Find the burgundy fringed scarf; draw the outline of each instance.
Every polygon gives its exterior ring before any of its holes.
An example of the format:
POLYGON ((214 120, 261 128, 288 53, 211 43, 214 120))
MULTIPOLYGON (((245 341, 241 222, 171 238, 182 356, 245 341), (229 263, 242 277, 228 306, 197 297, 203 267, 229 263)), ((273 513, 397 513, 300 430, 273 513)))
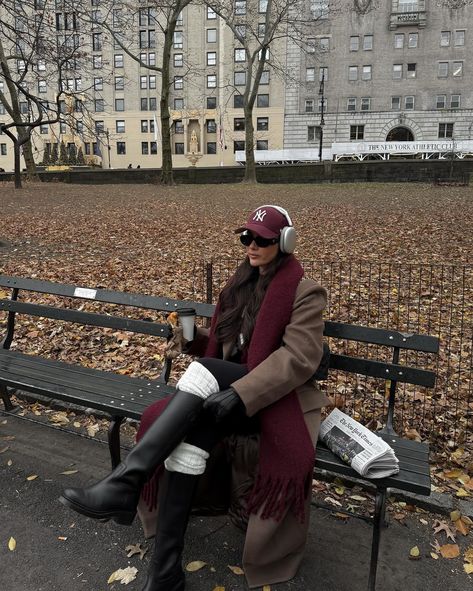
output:
MULTIPOLYGON (((247 500, 248 513, 256 513, 263 507, 261 517, 279 520, 284 516, 287 507, 291 507, 295 515, 303 522, 304 516, 304 503, 309 487, 315 456, 315 449, 306 425, 296 392, 292 391, 273 404, 260 411, 260 447, 258 471, 254 486, 247 500)), ((290 255, 280 268, 269 285, 257 316, 253 333, 247 352, 245 361, 250 371, 262 362, 274 351, 280 347, 286 326, 290 322, 296 290, 303 275, 303 269, 294 256, 290 255)), ((215 331, 219 310, 218 303, 212 322, 208 344, 205 357, 220 357, 220 348, 215 337, 215 331)), ((144 499, 150 508, 155 504, 156 484, 150 482, 144 491, 144 499)), ((151 421, 148 419, 140 424, 139 436, 145 432, 151 421)), ((160 400, 153 416, 160 413, 167 402, 160 400)))

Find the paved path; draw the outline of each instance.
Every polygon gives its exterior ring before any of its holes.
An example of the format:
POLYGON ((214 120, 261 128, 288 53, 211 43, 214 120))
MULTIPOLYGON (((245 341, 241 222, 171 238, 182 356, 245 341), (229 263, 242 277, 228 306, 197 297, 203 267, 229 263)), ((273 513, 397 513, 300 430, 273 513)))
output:
MULTIPOLYGON (((125 546, 144 541, 138 520, 129 529, 109 523, 104 524, 78 516, 61 505, 57 499, 64 486, 88 483, 108 471, 108 449, 94 442, 10 417, 4 425, 0 414, 0 450, 9 444, 10 449, 0 455, 0 589, 11 591, 100 591, 124 589, 141 590, 145 578, 148 556, 141 562, 137 556, 126 558, 125 546), (108 585, 107 580, 111 573, 126 566, 138 567, 137 579, 126 586, 116 583, 108 585), (9 551, 7 545, 10 535, 16 539, 17 546, 14 552, 9 551), (64 470, 78 469, 78 474, 60 475, 64 470), (5 441, 2 437, 16 435, 13 441, 5 441), (35 480, 26 480, 32 474, 39 475, 35 480)), ((306 557, 299 575, 291 582, 272 587, 272 591, 366 591, 371 533, 370 526, 354 518, 345 523, 318 509, 313 509, 312 522, 306 557)), ((395 522, 384 532, 378 576, 378 591, 463 591, 471 586, 471 579, 463 572, 461 559, 433 561, 430 557, 431 525, 422 525, 414 515, 403 526, 395 522), (421 548, 422 558, 417 561, 408 560, 409 550, 414 544, 421 548)), ((216 586, 222 586, 227 591, 243 591, 247 589, 243 578, 232 573, 226 565, 239 565, 243 536, 224 518, 196 518, 192 519, 189 527, 185 561, 204 559, 210 566, 189 575, 186 591, 213 591, 216 586)))

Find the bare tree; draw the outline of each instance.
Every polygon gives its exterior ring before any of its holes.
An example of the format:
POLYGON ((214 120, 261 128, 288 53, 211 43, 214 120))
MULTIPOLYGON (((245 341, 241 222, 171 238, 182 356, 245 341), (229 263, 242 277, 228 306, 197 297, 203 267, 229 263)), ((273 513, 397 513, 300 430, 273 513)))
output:
POLYGON ((95 10, 91 13, 84 11, 81 16, 84 21, 90 20, 94 26, 99 26, 108 33, 109 39, 115 46, 119 46, 127 55, 142 67, 158 73, 161 78, 160 107, 160 127, 162 160, 161 183, 167 185, 173 185, 172 145, 171 140, 170 92, 171 78, 171 55, 176 27, 183 9, 190 4, 192 0, 147 0, 145 7, 134 1, 124 1, 119 5, 113 0, 102 0, 99 10, 95 10), (162 50, 159 63, 152 63, 144 58, 147 49, 153 49, 158 46, 157 35, 162 39, 162 50))
POLYGON ((242 93, 245 124, 245 174, 243 182, 256 183, 256 165, 254 153, 255 139, 253 113, 264 71, 271 70, 288 81, 291 75, 285 68, 285 59, 286 45, 289 39, 304 51, 307 35, 321 19, 326 18, 329 10, 329 2, 323 2, 317 12, 311 11, 307 0, 210 0, 207 4, 223 19, 244 51, 246 60, 246 72, 244 88, 242 93))
POLYGON ((54 0, 0 0, 0 100, 10 120, 1 124, 1 130, 12 140, 14 151, 15 188, 21 188, 21 167, 20 158, 22 149, 27 171, 32 176, 36 171, 31 142, 33 129, 43 125, 51 125, 60 121, 71 120, 71 113, 82 113, 85 102, 84 88, 77 82, 82 79, 77 73, 87 70, 86 58, 87 54, 81 46, 77 16, 74 10, 75 0, 65 0, 71 10, 67 13, 70 20, 66 26, 58 26, 65 13, 58 13, 54 0))

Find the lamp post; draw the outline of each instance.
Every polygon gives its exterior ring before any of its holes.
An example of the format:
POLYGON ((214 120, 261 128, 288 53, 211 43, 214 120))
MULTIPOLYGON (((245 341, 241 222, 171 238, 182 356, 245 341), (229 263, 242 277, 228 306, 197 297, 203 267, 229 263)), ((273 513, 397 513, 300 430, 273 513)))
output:
POLYGON ((107 143, 108 161, 108 167, 110 170, 111 166, 111 151, 110 140, 110 136, 108 128, 107 128, 105 132, 105 134, 107 139, 107 143))
POLYGON ((320 125, 319 148, 319 161, 322 161, 322 153, 323 137, 324 115, 324 106, 325 100, 324 95, 325 73, 325 68, 322 68, 322 74, 320 82, 319 90, 320 104, 320 125))

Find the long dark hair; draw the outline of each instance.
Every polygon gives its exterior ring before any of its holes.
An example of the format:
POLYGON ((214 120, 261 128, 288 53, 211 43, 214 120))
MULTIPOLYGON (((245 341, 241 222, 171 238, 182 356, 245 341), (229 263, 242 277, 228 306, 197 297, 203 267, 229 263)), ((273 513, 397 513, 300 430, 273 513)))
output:
POLYGON ((278 270, 287 259, 288 255, 278 250, 278 255, 268 265, 264 274, 260 274, 258 267, 251 267, 248 258, 238 267, 233 277, 222 291, 220 295, 220 302, 221 308, 215 332, 217 342, 237 342, 237 337, 241 333, 243 337, 243 343, 247 346, 251 338, 257 315, 267 289, 278 270))

